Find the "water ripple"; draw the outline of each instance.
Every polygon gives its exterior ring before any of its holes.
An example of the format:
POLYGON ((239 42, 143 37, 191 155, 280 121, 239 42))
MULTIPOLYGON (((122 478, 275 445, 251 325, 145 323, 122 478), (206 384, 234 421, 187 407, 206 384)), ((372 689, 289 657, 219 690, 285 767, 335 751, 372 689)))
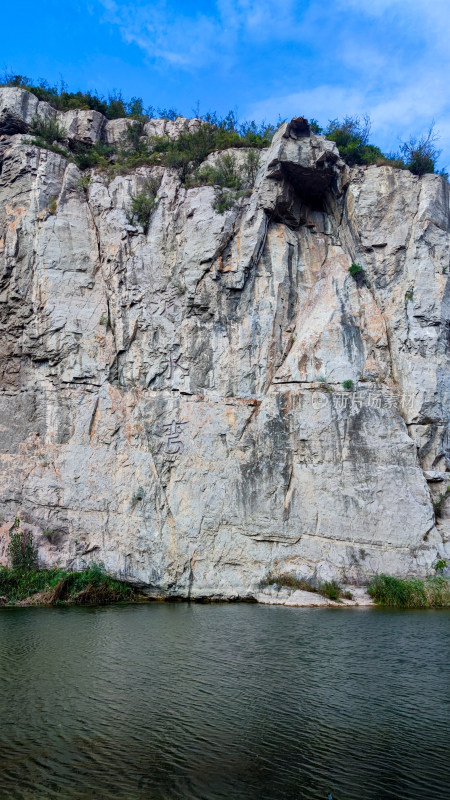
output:
POLYGON ((231 800, 325 800, 330 792, 335 800, 435 800, 448 790, 448 746, 449 612, 401 612, 374 610, 288 609, 243 605, 156 604, 89 609, 0 609, 0 800, 231 800))

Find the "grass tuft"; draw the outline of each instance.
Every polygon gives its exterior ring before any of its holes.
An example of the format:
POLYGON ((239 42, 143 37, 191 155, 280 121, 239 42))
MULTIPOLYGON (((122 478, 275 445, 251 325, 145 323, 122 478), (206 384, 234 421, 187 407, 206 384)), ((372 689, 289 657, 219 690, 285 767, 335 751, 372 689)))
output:
POLYGON ((348 270, 350 275, 355 278, 358 277, 362 277, 364 274, 364 270, 362 266, 356 263, 352 263, 348 270))
POLYGON ((44 142, 45 144, 50 145, 60 142, 64 142, 66 136, 66 132, 63 126, 56 120, 46 117, 35 115, 32 120, 30 128, 30 132, 35 138, 44 142))
POLYGON ((318 587, 318 592, 322 595, 328 597, 331 601, 339 602, 343 598, 348 599, 352 599, 352 594, 348 591, 346 591, 334 580, 327 582, 319 582, 318 587))
POLYGON ((151 178, 145 182, 143 189, 131 198, 131 206, 127 213, 127 220, 130 225, 136 225, 141 226, 145 235, 147 235, 152 215, 156 208, 158 203, 157 198, 157 194, 159 187, 159 182, 156 178, 151 178))
POLYGON ((277 573, 270 573, 260 581, 260 588, 262 588, 276 584, 280 587, 290 588, 294 590, 302 590, 317 593, 327 597, 331 600, 338 602, 343 598, 348 599, 352 599, 351 593, 344 590, 336 581, 322 582, 315 584, 310 580, 305 578, 299 578, 294 575, 287 573, 275 574, 277 573))
POLYGON ((443 505, 444 503, 450 495, 450 484, 446 486, 446 490, 444 493, 440 493, 438 499, 433 501, 433 506, 435 513, 436 518, 441 518, 443 510, 443 505))
POLYGON ((403 608, 415 608, 446 607, 450 606, 450 581, 442 576, 435 576, 424 580, 417 578, 410 578, 404 579, 381 574, 374 577, 368 587, 368 592, 377 604, 403 608))
POLYGON ((35 595, 39 595, 39 603, 51 605, 66 604, 93 604, 135 600, 138 596, 133 587, 106 574, 102 565, 94 564, 80 572, 73 572, 54 568, 45 570, 33 569, 14 569, 6 567, 0 567, 0 596, 6 599, 6 603, 16 603, 31 598, 35 595))

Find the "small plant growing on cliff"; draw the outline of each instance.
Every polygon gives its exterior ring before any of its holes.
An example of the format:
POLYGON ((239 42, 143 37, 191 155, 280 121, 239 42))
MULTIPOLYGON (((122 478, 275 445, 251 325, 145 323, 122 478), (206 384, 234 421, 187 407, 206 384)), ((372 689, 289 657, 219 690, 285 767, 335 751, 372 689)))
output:
POLYGON ((327 128, 323 131, 324 135, 329 139, 335 142, 339 150, 340 155, 349 165, 362 164, 371 164, 376 163, 377 159, 382 158, 383 154, 379 148, 369 143, 369 138, 371 126, 370 116, 365 115, 364 117, 354 116, 355 117, 347 116, 341 121, 335 119, 330 121, 327 128))
POLYGON ((91 174, 81 176, 77 181, 76 184, 76 189, 77 187, 80 191, 87 192, 88 189, 91 183, 91 174))
POLYGON ((115 148, 103 142, 99 141, 92 145, 88 145, 81 142, 75 142, 71 143, 71 151, 67 155, 70 160, 74 161, 77 166, 80 170, 85 170, 91 168, 96 168, 100 170, 108 170, 111 165, 111 160, 116 151, 115 148))
POLYGON ((353 390, 354 386, 354 384, 353 380, 349 379, 347 379, 342 382, 342 385, 344 389, 349 391, 353 390))
POLYGON ((247 153, 247 157, 244 163, 244 169, 246 173, 247 181, 250 186, 253 187, 255 182, 256 176, 259 166, 260 159, 260 155, 257 150, 252 149, 247 153))
POLYGON ((320 384, 320 386, 321 390, 329 392, 332 392, 332 387, 330 386, 326 377, 322 375, 319 375, 317 379, 320 384))
POLYGON ((352 263, 348 270, 350 275, 355 278, 358 277, 363 277, 364 273, 364 269, 361 265, 356 263, 352 263))
POLYGON ((131 508, 134 509, 138 502, 142 501, 143 500, 145 496, 145 492, 143 488, 144 487, 139 487, 133 495, 131 502, 131 508))
POLYGON ((315 134, 319 135, 323 133, 323 129, 320 125, 316 119, 313 118, 309 120, 309 124, 311 132, 315 134))
POLYGON ((56 120, 47 117, 43 117, 36 115, 32 120, 30 128, 31 134, 35 137, 37 141, 42 141, 46 145, 51 145, 57 142, 63 142, 66 136, 66 132, 63 126, 56 120))
POLYGON ((215 198, 213 206, 217 213, 222 213, 232 207, 239 198, 251 193, 259 164, 259 153, 255 150, 249 150, 242 164, 239 165, 234 154, 226 153, 219 157, 215 166, 207 164, 194 172, 192 176, 186 179, 186 183, 191 186, 200 185, 210 185, 215 186, 215 198))
POLYGON ((233 207, 237 199, 235 195, 230 191, 222 189, 217 189, 215 198, 213 202, 213 207, 215 211, 219 214, 221 214, 233 207))
POLYGON ((405 303, 407 303, 413 300, 414 296, 414 290, 412 289, 405 292, 405 303))
POLYGON ((56 215, 57 209, 57 201, 56 197, 52 197, 49 202, 48 207, 47 206, 50 215, 56 215))
POLYGON ((148 156, 148 146, 144 138, 144 132, 145 120, 141 119, 128 124, 125 132, 122 136, 122 147, 124 151, 128 150, 134 155, 141 153, 144 155, 148 156))
POLYGON ((450 485, 447 485, 446 491, 444 493, 440 493, 438 500, 433 501, 433 505, 436 517, 439 518, 442 516, 442 507, 444 502, 450 495, 450 485))
POLYGON ((218 160, 217 167, 207 166, 201 171, 197 172, 198 178, 203 182, 222 187, 237 189, 241 188, 243 181, 243 177, 240 169, 237 164, 235 156, 226 152, 218 160))
POLYGON ((132 196, 130 209, 127 213, 127 220, 129 224, 134 225, 136 224, 141 226, 145 235, 147 235, 152 214, 157 206, 157 200, 156 198, 159 187, 159 183, 156 179, 152 178, 145 182, 144 188, 134 196, 132 196))
POLYGON ((7 553, 13 569, 22 570, 30 570, 35 566, 37 558, 37 548, 34 548, 32 532, 30 531, 20 530, 19 525, 16 525, 17 517, 10 537, 10 541, 7 549, 7 553))
POLYGON ((444 570, 448 567, 448 560, 444 558, 445 559, 439 559, 434 566, 434 568, 437 574, 442 574, 444 570))
POLYGON ((419 139, 412 137, 401 145, 400 150, 406 163, 406 167, 415 175, 421 176, 427 173, 434 173, 436 162, 442 152, 436 148, 436 144, 438 137, 434 130, 434 123, 429 128, 427 135, 422 135, 419 139))
POLYGON ((56 544, 59 538, 59 533, 57 530, 49 529, 45 529, 42 534, 49 542, 51 544, 56 544))

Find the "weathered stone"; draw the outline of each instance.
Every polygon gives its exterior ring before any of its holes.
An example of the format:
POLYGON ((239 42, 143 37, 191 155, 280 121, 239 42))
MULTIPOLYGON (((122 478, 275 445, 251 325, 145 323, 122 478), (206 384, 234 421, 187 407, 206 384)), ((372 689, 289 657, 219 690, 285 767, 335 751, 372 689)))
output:
POLYGON ((94 144, 103 138, 103 132, 106 121, 103 115, 97 111, 93 110, 71 110, 66 112, 59 112, 58 117, 61 124, 65 129, 68 141, 78 141, 87 144, 94 144))
POLYGON ((119 146, 124 139, 129 128, 134 127, 137 123, 137 121, 132 119, 116 119, 114 120, 107 120, 104 127, 104 137, 107 144, 119 146))
POLYGON ((14 88, 0 88, 0 134, 8 134, 23 133, 27 131, 33 120, 37 116, 56 119, 57 113, 48 103, 39 101, 36 96, 26 90, 14 88))
POLYGON ((151 119, 145 124, 144 129, 145 135, 149 137, 159 137, 164 136, 172 140, 177 139, 181 133, 192 133, 198 130, 203 122, 199 119, 194 118, 190 119, 182 117, 178 117, 174 120, 164 119, 151 119))
MULTIPOLYGON (((78 567, 96 561, 157 597, 262 598, 258 583, 270 573, 287 572, 310 579, 361 581, 375 572, 426 575, 438 557, 450 554, 449 519, 435 520, 429 485, 441 492, 449 466, 448 272, 450 215, 448 186, 440 176, 419 177, 387 167, 347 168, 334 145, 298 123, 280 126, 271 146, 262 152, 253 192, 220 215, 213 209, 214 186, 185 187, 173 169, 143 167, 111 181, 95 171, 84 189, 77 169, 60 155, 27 144, 21 128, 7 123, 1 143, 0 211, 0 559, 5 560, 9 533, 16 517, 34 534, 42 563, 78 567), (160 181, 157 206, 146 233, 126 215, 133 197, 152 176, 160 181), (358 282, 347 271, 353 261, 362 264, 366 276, 358 282), (45 529, 59 531, 53 544, 42 534, 45 529)), ((130 120, 100 121, 94 112, 73 112, 71 135, 91 143, 98 137, 117 144, 130 120)), ((150 121, 146 135, 178 136, 187 121, 150 121)), ((20 109, 0 93, 8 119, 31 119, 20 89, 20 109)), ((288 591, 276 600, 297 602, 288 591)), ((232 151, 240 163, 247 153, 232 151)))
POLYGON ((290 607, 332 607, 355 606, 370 606, 374 604, 373 600, 362 587, 355 587, 351 586, 352 599, 342 599, 337 601, 333 601, 322 595, 316 592, 300 590, 290 590, 282 589, 278 591, 269 591, 265 590, 260 592, 256 595, 257 602, 262 604, 279 605, 290 607))

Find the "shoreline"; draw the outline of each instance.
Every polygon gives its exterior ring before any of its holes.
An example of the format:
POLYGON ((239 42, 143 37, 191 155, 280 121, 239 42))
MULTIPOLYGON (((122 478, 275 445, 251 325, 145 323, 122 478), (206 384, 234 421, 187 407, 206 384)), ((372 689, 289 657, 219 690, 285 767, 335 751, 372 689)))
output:
POLYGON ((165 594, 153 587, 133 584, 116 578, 106 573, 101 565, 94 565, 80 572, 69 572, 55 568, 47 570, 0 567, 0 608, 97 606, 121 603, 183 602, 203 604, 224 603, 249 603, 296 608, 326 607, 330 608, 369 607, 426 608, 450 607, 450 579, 441 573, 424 579, 414 578, 401 578, 385 575, 375 575, 365 584, 339 584, 335 581, 316 584, 289 574, 279 575, 276 580, 264 580, 245 595, 231 594, 194 595, 191 590, 186 594, 165 594))
POLYGON ((37 595, 33 595, 16 601, 8 601, 0 595, 0 610, 6 608, 55 608, 92 607, 129 604, 142 605, 156 603, 194 603, 198 605, 235 604, 254 604, 293 608, 363 608, 379 606, 362 587, 358 587, 357 596, 350 600, 334 601, 315 592, 309 592, 298 590, 287 592, 282 590, 278 592, 259 592, 253 596, 231 597, 213 597, 160 596, 138 595, 134 597, 113 600, 86 602, 79 602, 68 600, 56 602, 52 602, 37 595))
POLYGON ((329 607, 340 608, 377 606, 364 589, 360 589, 361 595, 351 600, 334 601, 317 593, 298 590, 285 594, 281 592, 274 594, 260 592, 254 596, 240 597, 213 597, 159 596, 140 595, 129 599, 110 600, 103 602, 88 602, 84 603, 68 600, 56 602, 51 602, 34 595, 15 601, 6 601, 0 596, 0 608, 28 608, 32 607, 39 608, 91 607, 98 606, 132 604, 141 605, 155 603, 194 603, 200 605, 225 604, 251 604, 307 608, 318 608, 329 607))

